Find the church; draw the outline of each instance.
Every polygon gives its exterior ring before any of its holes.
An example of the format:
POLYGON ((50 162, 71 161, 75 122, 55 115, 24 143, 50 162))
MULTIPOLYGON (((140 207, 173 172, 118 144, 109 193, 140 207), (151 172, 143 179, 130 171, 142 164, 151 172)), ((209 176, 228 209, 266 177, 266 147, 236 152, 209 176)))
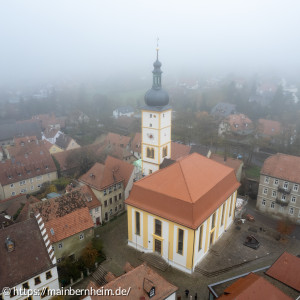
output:
POLYGON ((161 85, 161 64, 158 59, 158 49, 157 58, 154 64, 152 88, 145 95, 146 106, 142 109, 142 169, 145 177, 134 183, 129 198, 125 201, 127 205, 128 225, 128 245, 144 252, 156 252, 171 265, 185 272, 192 273, 196 265, 203 258, 210 248, 233 222, 237 191, 240 184, 236 178, 234 170, 197 153, 192 154, 178 160, 171 165, 163 169, 158 169, 164 158, 169 158, 171 154, 171 108, 168 95, 161 85))

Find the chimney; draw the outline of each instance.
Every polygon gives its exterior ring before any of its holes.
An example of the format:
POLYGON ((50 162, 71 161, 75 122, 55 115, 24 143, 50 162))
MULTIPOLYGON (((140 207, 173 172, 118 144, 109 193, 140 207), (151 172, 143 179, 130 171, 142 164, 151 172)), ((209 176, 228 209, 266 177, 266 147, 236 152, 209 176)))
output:
POLYGON ((9 236, 6 238, 5 244, 6 244, 7 251, 10 252, 14 251, 15 247, 15 245, 13 241, 11 240, 9 236))

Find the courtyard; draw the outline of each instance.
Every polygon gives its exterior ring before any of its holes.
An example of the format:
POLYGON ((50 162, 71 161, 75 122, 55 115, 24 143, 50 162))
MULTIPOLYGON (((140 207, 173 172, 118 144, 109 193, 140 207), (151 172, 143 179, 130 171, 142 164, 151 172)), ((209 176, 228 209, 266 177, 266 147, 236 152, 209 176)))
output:
MULTIPOLYGON (((194 273, 190 275, 169 266, 163 272, 149 264, 154 270, 160 274, 170 282, 178 287, 177 296, 181 295, 184 299, 184 292, 187 288, 192 295, 198 293, 198 299, 208 299, 208 290, 207 285, 216 282, 263 267, 271 265, 285 250, 295 255, 300 254, 300 241, 295 238, 287 237, 283 240, 278 240, 278 234, 275 229, 271 228, 265 226, 264 222, 258 220, 254 222, 247 221, 243 224, 239 225, 232 224, 228 231, 224 233, 220 239, 213 245, 202 261, 198 264, 194 273), (256 250, 250 248, 242 245, 248 235, 253 235, 260 241, 260 247, 256 250)), ((127 261, 135 267, 143 262, 142 252, 138 251, 131 247, 127 246, 127 214, 125 213, 114 220, 95 230, 95 236, 103 241, 103 250, 107 258, 105 262, 102 263, 102 267, 118 276, 124 273, 123 267, 127 261)))

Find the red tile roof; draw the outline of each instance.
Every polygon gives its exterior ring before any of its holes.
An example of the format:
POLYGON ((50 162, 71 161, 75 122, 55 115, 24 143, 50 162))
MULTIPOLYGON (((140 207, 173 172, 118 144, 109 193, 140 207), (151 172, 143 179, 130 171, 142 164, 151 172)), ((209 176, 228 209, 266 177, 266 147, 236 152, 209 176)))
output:
POLYGON ((229 115, 226 119, 227 122, 229 123, 231 131, 235 132, 247 130, 248 130, 254 127, 253 126, 252 122, 248 117, 243 114, 231 114, 233 115, 229 115))
POLYGON ((73 235, 94 227, 94 224, 87 207, 83 207, 75 211, 60 217, 52 219, 44 223, 51 243, 54 243, 60 241, 73 235), (51 233, 52 229, 53 229, 54 234, 51 233))
MULTIPOLYGON (((22 151, 17 150, 18 152, 16 156, 13 150, 13 158, 9 160, 4 161, 0 163, 0 182, 2 185, 6 185, 42 175, 57 171, 56 167, 50 154, 46 148, 42 145, 37 146, 39 147, 31 148, 30 151, 26 151, 26 149, 22 149, 22 151)), ((20 148, 27 148, 25 147, 18 147, 20 148)))
POLYGON ((55 136, 59 131, 59 130, 54 128, 50 128, 48 127, 44 132, 44 136, 47 138, 54 138, 55 136))
POLYGON ((190 154, 191 148, 191 147, 186 145, 177 143, 175 142, 171 142, 171 158, 172 160, 176 160, 180 158, 184 157, 190 154))
POLYGON ((252 299, 259 300, 264 300, 268 299, 277 300, 289 300, 293 299, 289 297, 280 290, 263 278, 253 273, 251 273, 246 276, 239 279, 231 285, 225 290, 223 295, 217 298, 221 300, 248 300, 252 299))
MULTIPOLYGON (((120 276, 103 286, 104 289, 111 289, 115 291, 121 287, 123 289, 129 290, 129 294, 126 298, 130 299, 134 299, 138 300, 143 299, 147 300, 148 299, 154 300, 165 299, 167 298, 178 290, 178 288, 170 283, 149 267, 145 263, 135 268, 120 276), (152 284, 155 288, 155 295, 150 298, 146 292, 152 284)), ((123 297, 110 295, 108 296, 91 296, 91 300, 96 300, 100 299, 107 300, 115 300, 120 299, 123 297)))
POLYGON ((129 197, 125 203, 149 212, 193 229, 197 228, 221 205, 235 192, 240 185, 237 180, 233 169, 220 164, 197 153, 193 153, 169 166, 154 173, 140 180, 134 184, 129 197))
POLYGON ((86 173, 80 177, 79 181, 83 182, 88 185, 98 190, 102 190, 108 187, 120 182, 124 182, 124 187, 126 187, 134 169, 134 166, 124 161, 115 158, 108 155, 106 159, 104 165, 99 163, 95 163, 95 165, 86 173))
POLYGON ((107 134, 106 138, 106 142, 109 144, 120 146, 121 146, 125 147, 129 145, 130 141, 130 137, 126 136, 118 135, 120 134, 112 133, 111 132, 107 134))
POLYGON ((258 129, 259 133, 265 136, 270 136, 270 137, 278 135, 281 133, 281 126, 280 122, 276 121, 263 119, 259 119, 258 122, 258 129))
POLYGON ((281 179, 293 182, 300 183, 300 157, 278 153, 275 155, 273 155, 266 159, 261 170, 261 174, 267 175, 272 177, 281 179))
POLYGON ((84 186, 79 187, 79 190, 82 195, 86 205, 90 210, 94 208, 98 207, 102 205, 100 201, 99 201, 94 193, 90 187, 86 185, 82 185, 84 186))
POLYGON ((268 270, 266 274, 278 280, 291 287, 299 292, 300 292, 300 258, 286 252, 284 252, 268 270))
POLYGON ((141 151, 141 133, 136 133, 134 137, 131 142, 131 149, 132 151, 140 153, 141 151))
POLYGON ((38 141, 36 136, 27 136, 25 137, 14 137, 14 145, 17 146, 24 146, 24 144, 31 143, 37 143, 37 141, 38 141))

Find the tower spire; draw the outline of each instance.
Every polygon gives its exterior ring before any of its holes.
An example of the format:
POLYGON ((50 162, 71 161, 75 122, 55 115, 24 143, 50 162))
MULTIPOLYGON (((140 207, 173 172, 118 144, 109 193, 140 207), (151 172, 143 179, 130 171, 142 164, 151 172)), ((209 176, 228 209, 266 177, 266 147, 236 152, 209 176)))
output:
POLYGON ((159 39, 157 36, 157 49, 156 47, 157 55, 157 60, 158 60, 159 46, 159 39))

